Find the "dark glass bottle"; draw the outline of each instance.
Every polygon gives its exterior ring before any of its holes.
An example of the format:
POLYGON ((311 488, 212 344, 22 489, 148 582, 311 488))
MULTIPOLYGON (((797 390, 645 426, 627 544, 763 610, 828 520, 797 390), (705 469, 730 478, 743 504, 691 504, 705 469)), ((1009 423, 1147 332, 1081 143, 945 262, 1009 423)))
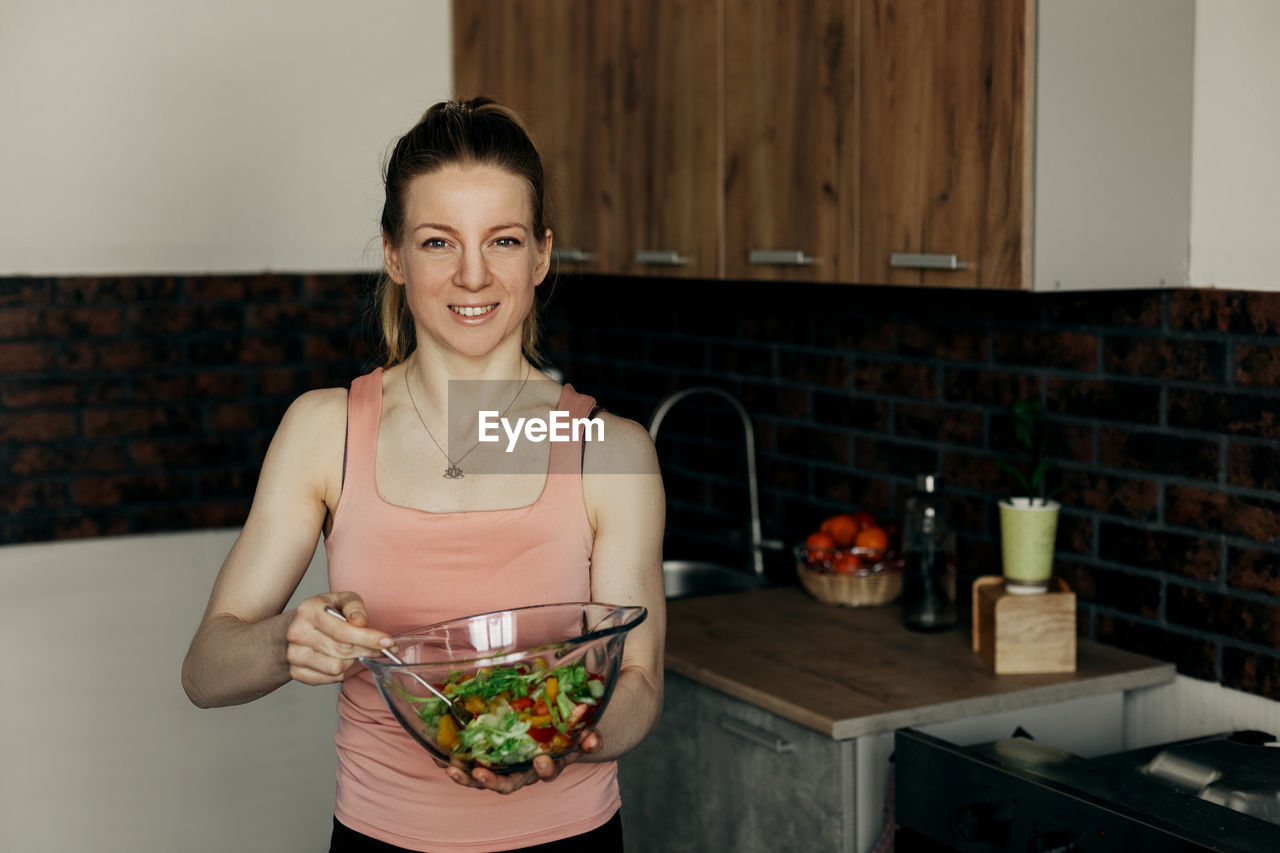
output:
POLYGON ((905 627, 916 631, 933 632, 954 628, 956 624, 955 588, 956 584, 955 534, 945 498, 940 492, 940 478, 928 474, 917 476, 917 490, 907 500, 903 529, 903 617, 905 627))

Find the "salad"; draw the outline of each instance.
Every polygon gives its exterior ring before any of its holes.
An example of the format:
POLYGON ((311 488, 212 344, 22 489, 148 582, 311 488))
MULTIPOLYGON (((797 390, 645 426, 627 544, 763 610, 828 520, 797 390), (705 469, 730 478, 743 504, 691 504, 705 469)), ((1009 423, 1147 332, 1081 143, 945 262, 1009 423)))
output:
POLYGON ((469 675, 455 670, 444 683, 434 684, 441 692, 475 716, 461 729, 440 698, 413 696, 401 691, 401 695, 412 703, 425 728, 424 734, 452 756, 485 766, 512 765, 530 761, 539 753, 561 754, 569 750, 593 718, 595 709, 606 690, 602 676, 590 673, 582 663, 571 663, 550 669, 541 657, 531 665, 522 663, 507 667, 482 668, 469 675))

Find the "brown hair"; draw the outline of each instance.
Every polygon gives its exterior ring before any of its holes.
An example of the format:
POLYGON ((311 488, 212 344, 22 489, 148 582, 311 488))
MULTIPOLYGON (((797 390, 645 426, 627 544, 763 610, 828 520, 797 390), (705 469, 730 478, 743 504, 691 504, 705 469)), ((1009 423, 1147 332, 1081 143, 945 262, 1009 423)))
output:
MULTIPOLYGON (((547 228, 544 177, 541 159, 519 117, 513 111, 485 97, 464 101, 443 101, 429 108, 416 125, 397 141, 384 169, 385 199, 381 217, 382 234, 395 245, 403 240, 405 196, 413 179, 451 165, 491 164, 525 180, 529 186, 533 232, 538 243, 544 243, 547 228)), ((373 306, 385 349, 385 362, 388 367, 404 360, 415 345, 414 324, 402 290, 384 272, 377 283, 373 306)), ((538 351, 539 329, 536 298, 523 324, 522 351, 535 364, 542 363, 538 351)))

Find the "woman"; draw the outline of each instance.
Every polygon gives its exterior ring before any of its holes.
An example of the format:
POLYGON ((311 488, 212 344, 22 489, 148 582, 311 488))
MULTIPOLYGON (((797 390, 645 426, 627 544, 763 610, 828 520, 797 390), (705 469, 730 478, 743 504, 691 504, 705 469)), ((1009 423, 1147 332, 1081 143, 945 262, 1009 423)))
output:
POLYGON ((661 571, 664 499, 654 451, 646 432, 632 421, 601 413, 603 439, 572 443, 524 442, 513 456, 501 442, 479 442, 478 411, 497 411, 511 423, 559 410, 581 418, 593 412, 593 401, 547 378, 533 364, 536 327, 534 292, 549 270, 552 233, 544 221, 543 177, 539 156, 516 118, 489 100, 437 103, 397 144, 388 162, 382 228, 386 275, 378 292, 387 363, 350 387, 307 392, 290 405, 267 453, 249 516, 217 579, 183 667, 183 685, 194 704, 205 707, 248 702, 293 679, 310 685, 340 681, 337 796, 332 850, 489 851, 559 844, 545 849, 616 849, 621 847, 615 760, 642 740, 660 714, 665 617, 661 571), (586 599, 648 607, 648 620, 629 635, 611 707, 578 752, 558 761, 541 754, 528 774, 500 776, 484 769, 441 768, 394 722, 357 657, 378 654, 395 632, 465 614, 539 603, 586 599), (322 532, 325 537, 331 590, 284 612, 322 532))

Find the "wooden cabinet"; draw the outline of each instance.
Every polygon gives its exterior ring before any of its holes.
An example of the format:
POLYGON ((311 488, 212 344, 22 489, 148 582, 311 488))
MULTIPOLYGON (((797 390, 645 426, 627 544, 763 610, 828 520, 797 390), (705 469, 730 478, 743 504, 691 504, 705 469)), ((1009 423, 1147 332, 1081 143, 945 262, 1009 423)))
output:
POLYGON ((507 0, 454 4, 456 91, 461 95, 483 92, 506 100, 527 116, 559 191, 558 245, 592 252, 584 270, 612 273, 1044 290, 1175 286, 1187 283, 1194 0, 710 0, 507 0))
POLYGON ((619 763, 626 850, 641 853, 701 853, 713 850, 769 853, 780 850, 853 851, 855 842, 854 741, 837 741, 672 673, 666 673, 664 712, 656 731, 619 763))
POLYGON ((543 157, 554 255, 561 268, 595 272, 614 271, 611 223, 615 220, 616 103, 613 94, 617 73, 614 39, 618 24, 616 4, 576 0, 486 0, 482 2, 454 2, 452 9, 455 97, 487 96, 515 109, 524 120, 543 157))
POLYGON ((627 274, 655 274, 710 278, 721 274, 721 122, 719 105, 720 25, 723 0, 627 0, 618 4, 620 18, 617 122, 613 130, 618 152, 618 196, 613 225, 618 251, 612 270, 627 274))
POLYGON ((841 280, 876 283, 1048 290, 1159 287, 1186 284, 1189 233, 1191 109, 1194 2, 1185 0, 859 0, 858 104, 844 137, 856 136, 853 168, 843 171, 847 232, 856 249, 841 270, 841 280))
POLYGON ((898 284, 1020 287, 1029 279, 1031 201, 1029 99, 1032 6, 1022 0, 868 0, 859 4, 857 71, 858 105, 844 131, 855 138, 845 173, 846 223, 854 251, 845 256, 840 275, 846 280, 898 284))
POLYGON ((723 276, 732 279, 764 278, 835 281, 839 279, 840 219, 841 118, 853 104, 850 60, 856 56, 854 3, 849 0, 814 0, 800 4, 783 0, 728 0, 724 17, 724 166, 723 189, 725 257, 723 276))

